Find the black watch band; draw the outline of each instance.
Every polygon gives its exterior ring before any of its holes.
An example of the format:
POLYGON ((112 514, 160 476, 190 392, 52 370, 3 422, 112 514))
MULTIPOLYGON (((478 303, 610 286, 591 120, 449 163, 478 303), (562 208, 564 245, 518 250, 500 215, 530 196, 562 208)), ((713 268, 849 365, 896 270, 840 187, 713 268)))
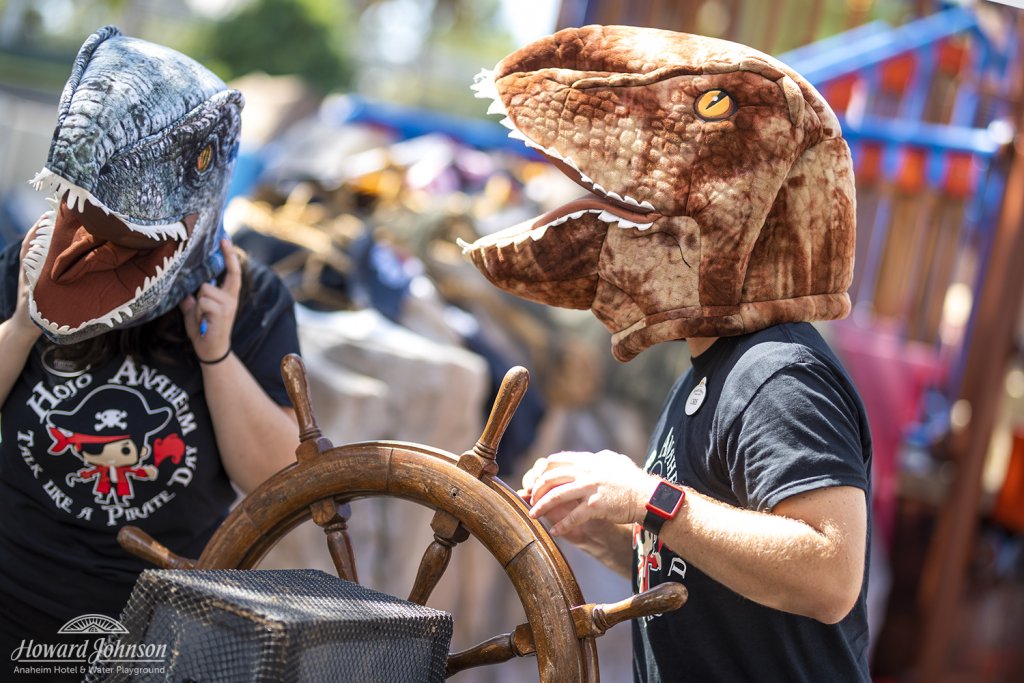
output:
POLYGON ((648 510, 642 523, 643 529, 654 535, 659 535, 662 527, 667 519, 648 510))

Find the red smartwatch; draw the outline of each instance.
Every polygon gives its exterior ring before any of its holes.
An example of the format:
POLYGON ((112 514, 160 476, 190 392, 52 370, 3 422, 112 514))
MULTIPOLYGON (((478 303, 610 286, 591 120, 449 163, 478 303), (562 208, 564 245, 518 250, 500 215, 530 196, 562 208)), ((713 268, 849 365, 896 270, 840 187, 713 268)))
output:
POLYGON ((675 517, 685 500, 686 495, 684 489, 665 480, 661 480, 646 504, 647 512, 642 524, 643 528, 651 534, 658 535, 665 521, 675 517))

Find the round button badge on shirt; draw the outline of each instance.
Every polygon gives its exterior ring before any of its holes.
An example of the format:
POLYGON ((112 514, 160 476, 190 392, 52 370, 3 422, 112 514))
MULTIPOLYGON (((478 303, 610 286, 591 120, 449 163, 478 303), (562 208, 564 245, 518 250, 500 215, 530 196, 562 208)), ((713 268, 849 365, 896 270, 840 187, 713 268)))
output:
POLYGON ((707 377, 703 377, 690 393, 687 399, 684 410, 686 415, 691 416, 698 410, 703 403, 707 393, 706 385, 707 377))

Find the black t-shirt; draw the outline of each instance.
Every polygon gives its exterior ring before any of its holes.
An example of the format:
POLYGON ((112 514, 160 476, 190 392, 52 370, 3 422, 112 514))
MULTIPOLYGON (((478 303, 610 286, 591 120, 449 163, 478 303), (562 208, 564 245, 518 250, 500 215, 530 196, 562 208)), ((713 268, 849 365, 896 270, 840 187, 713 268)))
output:
MULTIPOLYGON (((165 363, 149 354, 116 357, 100 366, 76 370, 54 360, 52 344, 39 340, 0 412, 0 594, 19 596, 43 614, 61 618, 91 613, 120 614, 138 574, 147 564, 124 551, 115 540, 118 529, 127 524, 138 526, 176 553, 196 558, 236 497, 223 468, 203 390, 202 376, 190 344, 176 355, 181 362, 165 363)), ((283 355, 299 351, 292 299, 274 273, 250 260, 251 286, 240 306, 232 334, 232 348, 270 397, 280 405, 290 405, 279 369, 283 355)), ((15 307, 20 245, 13 244, 0 255, 0 317, 8 319, 15 307)))
MULTIPOLYGON (((864 490, 870 500, 871 441, 865 413, 852 381, 813 326, 803 323, 779 325, 747 335, 721 338, 693 360, 693 366, 673 387, 653 436, 645 469, 733 506, 766 512, 791 495, 825 487, 851 486, 864 490)), ((638 592, 670 580, 686 584, 690 598, 680 610, 634 622, 634 672, 637 681, 868 681, 866 596, 867 570, 856 607, 835 626, 759 605, 708 577, 638 526, 634 534, 634 585, 638 592)))

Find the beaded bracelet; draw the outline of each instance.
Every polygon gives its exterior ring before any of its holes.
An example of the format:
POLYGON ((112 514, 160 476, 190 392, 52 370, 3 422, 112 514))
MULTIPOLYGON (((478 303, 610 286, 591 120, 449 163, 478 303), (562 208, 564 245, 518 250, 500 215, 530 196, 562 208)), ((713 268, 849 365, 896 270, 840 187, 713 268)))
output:
POLYGON ((229 346, 228 350, 220 357, 214 360, 205 360, 197 357, 201 364, 210 365, 218 364, 227 358, 232 352, 232 348, 229 346))

